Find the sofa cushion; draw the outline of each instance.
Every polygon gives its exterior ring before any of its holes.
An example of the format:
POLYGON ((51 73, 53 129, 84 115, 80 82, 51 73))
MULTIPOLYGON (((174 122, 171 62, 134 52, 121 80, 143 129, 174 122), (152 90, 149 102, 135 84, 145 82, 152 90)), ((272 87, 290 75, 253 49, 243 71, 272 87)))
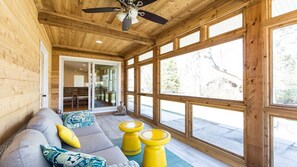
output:
POLYGON ((61 147, 61 141, 58 135, 57 129, 55 124, 54 123, 54 122, 47 118, 43 116, 38 115, 38 116, 33 117, 29 122, 27 126, 27 129, 34 129, 40 131, 46 138, 49 144, 54 146, 61 147))
POLYGON ((62 125, 56 125, 56 128, 57 126, 59 136, 62 140, 62 141, 71 146, 76 148, 80 148, 81 146, 79 141, 77 137, 74 133, 73 131, 62 125))
POLYGON ((52 110, 48 108, 43 108, 39 110, 35 115, 36 116, 38 115, 43 116, 48 118, 54 122, 54 124, 58 124, 63 125, 63 121, 62 121, 61 117, 52 110))
POLYGON ((121 163, 125 163, 129 161, 128 160, 121 150, 120 149, 119 147, 116 146, 112 147, 96 152, 90 154, 98 156, 105 158, 103 159, 106 159, 107 163, 107 165, 117 164, 121 163))
POLYGON ((40 147, 41 144, 48 144, 47 140, 46 139, 42 133, 36 130, 30 129, 26 129, 15 136, 11 144, 4 152, 1 158, 0 162, 0 166, 3 167, 51 167, 51 166, 43 156, 40 147))
POLYGON ((46 145, 42 145, 39 147, 41 147, 44 157, 51 163, 55 166, 59 166, 64 167, 64 166, 71 167, 105 167, 106 165, 106 160, 98 156, 91 155, 82 153, 74 152, 69 151, 64 149, 52 146, 46 145))
POLYGON ((102 133, 103 131, 97 122, 94 122, 94 124, 92 126, 79 128, 73 129, 72 129, 76 135, 77 136, 84 136, 97 133, 102 133))
POLYGON ((77 138, 79 139, 81 146, 81 148, 74 148, 66 144, 62 143, 62 147, 67 150, 71 151, 87 153, 87 154, 99 151, 104 149, 109 148, 114 146, 111 142, 105 135, 104 133, 97 133, 95 134, 88 135, 86 136, 81 136, 77 138))

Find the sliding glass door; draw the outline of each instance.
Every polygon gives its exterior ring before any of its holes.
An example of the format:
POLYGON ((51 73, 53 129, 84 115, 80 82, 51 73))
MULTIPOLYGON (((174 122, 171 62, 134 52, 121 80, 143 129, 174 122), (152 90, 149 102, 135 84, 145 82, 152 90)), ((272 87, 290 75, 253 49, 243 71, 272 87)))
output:
POLYGON ((64 66, 63 71, 64 69, 63 86, 63 111, 68 112, 83 110, 87 110, 89 109, 90 97, 89 86, 90 80, 88 76, 89 76, 90 72, 88 67, 89 63, 88 62, 80 61, 64 61, 64 66))
POLYGON ((116 66, 110 65, 94 64, 93 67, 93 77, 94 75, 93 81, 94 79, 93 88, 93 109, 105 107, 111 107, 116 106, 117 92, 117 70, 116 66))
POLYGON ((97 61, 90 59, 64 57, 61 68, 63 73, 61 79, 60 88, 61 92, 60 97, 61 98, 60 103, 61 104, 59 108, 63 111, 73 111, 88 110, 96 112, 105 112, 116 111, 116 107, 119 105, 121 94, 121 89, 120 76, 121 63, 117 62, 105 61, 97 61))

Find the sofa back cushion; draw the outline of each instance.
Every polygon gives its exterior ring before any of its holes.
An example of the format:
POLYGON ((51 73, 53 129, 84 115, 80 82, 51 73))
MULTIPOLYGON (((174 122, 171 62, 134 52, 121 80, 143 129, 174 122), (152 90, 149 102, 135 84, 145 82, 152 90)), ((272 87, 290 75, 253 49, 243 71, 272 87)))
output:
POLYGON ((49 144, 57 147, 61 147, 61 141, 58 135, 58 132, 55 123, 51 120, 43 116, 38 115, 38 116, 33 117, 29 122, 27 126, 27 129, 34 129, 39 131, 44 135, 47 140, 49 144))
POLYGON ((43 134, 38 131, 31 129, 26 129, 15 136, 11 144, 4 152, 0 160, 0 166, 3 167, 51 167, 50 163, 45 159, 43 155, 41 150, 40 145, 49 144, 43 135, 43 134))
POLYGON ((62 121, 61 117, 52 110, 48 108, 43 108, 39 110, 35 115, 36 116, 43 116, 50 119, 51 120, 56 124, 63 125, 63 121, 62 121))

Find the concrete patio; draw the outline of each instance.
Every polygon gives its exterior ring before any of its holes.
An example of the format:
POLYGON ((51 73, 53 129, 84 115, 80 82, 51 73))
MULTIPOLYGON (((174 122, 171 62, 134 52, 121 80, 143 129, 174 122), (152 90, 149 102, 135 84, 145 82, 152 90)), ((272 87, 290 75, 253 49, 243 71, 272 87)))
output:
MULTIPOLYGON (((193 137, 222 148, 238 155, 243 156, 244 152, 244 147, 243 149, 244 142, 244 138, 243 129, 213 122, 203 119, 197 118, 193 118, 193 137)), ((294 157, 297 157, 297 142, 293 141, 286 140, 276 137, 274 143, 274 162, 275 166, 293 166, 297 163, 297 159, 294 157)), ((182 132, 185 132, 185 120, 184 116, 176 113, 164 110, 161 110, 161 123, 167 126, 182 132)), ((143 105, 141 107, 141 114, 152 117, 152 107, 143 105)))

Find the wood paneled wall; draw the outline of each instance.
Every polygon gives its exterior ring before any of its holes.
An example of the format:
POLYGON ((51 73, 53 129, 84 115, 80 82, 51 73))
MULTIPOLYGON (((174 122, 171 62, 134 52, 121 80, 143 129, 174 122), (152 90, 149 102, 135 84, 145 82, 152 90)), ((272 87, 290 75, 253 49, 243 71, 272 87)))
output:
POLYGON ((30 0, 1 0, 0 5, 0 82, 0 145, 20 127, 25 124, 34 112, 38 111, 40 104, 40 41, 43 41, 49 53, 49 67, 51 62, 51 44, 43 26, 44 25, 39 24, 37 17, 38 12, 35 5, 34 1, 30 0))
POLYGON ((122 57, 118 56, 102 55, 94 53, 83 52, 79 52, 74 50, 63 49, 59 48, 53 48, 52 53, 53 51, 52 62, 52 79, 51 77, 52 82, 51 86, 52 88, 51 93, 52 99, 51 108, 54 109, 58 109, 59 107, 59 60, 61 55, 66 56, 77 57, 84 58, 97 59, 104 60, 117 61, 122 62, 122 72, 121 76, 122 76, 121 80, 122 86, 121 95, 122 95, 121 99, 124 99, 124 61, 122 57))

